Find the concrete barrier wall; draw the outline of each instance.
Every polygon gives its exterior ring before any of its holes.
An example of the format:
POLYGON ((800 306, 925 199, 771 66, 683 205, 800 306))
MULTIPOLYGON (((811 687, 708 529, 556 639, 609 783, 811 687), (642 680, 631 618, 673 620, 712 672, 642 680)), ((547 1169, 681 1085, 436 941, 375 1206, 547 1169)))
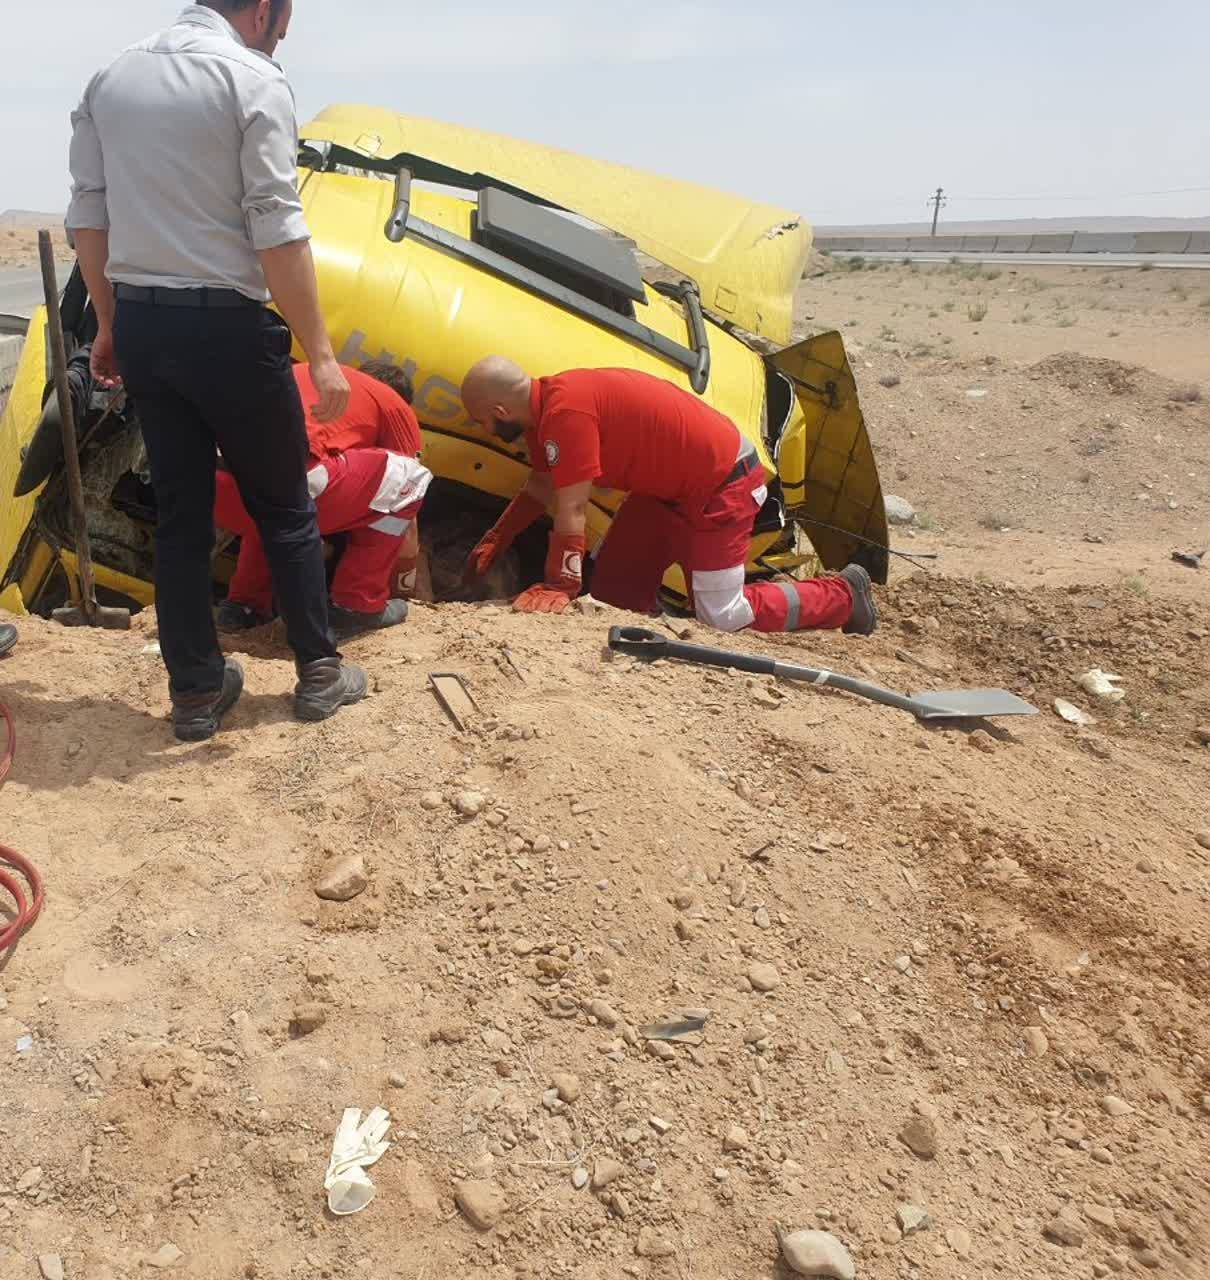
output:
POLYGON ((1135 234, 1135 252, 1182 253, 1187 251, 1191 233, 1185 232, 1147 232, 1135 234))
POLYGON ((0 412, 2 412, 7 400, 16 372, 25 338, 18 336, 0 336, 0 412))
POLYGON ((873 237, 817 237, 814 243, 818 248, 843 252, 1030 253, 1105 253, 1210 254, 1210 231, 1192 232, 1088 233, 1052 233, 1040 235, 873 237))

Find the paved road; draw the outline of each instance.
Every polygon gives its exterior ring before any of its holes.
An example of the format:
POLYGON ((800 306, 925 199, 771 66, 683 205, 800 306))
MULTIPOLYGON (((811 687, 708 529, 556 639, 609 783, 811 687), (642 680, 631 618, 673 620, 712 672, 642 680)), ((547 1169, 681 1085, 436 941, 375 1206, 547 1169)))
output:
POLYGON ((919 262, 948 262, 953 260, 969 263, 1028 266, 1062 265, 1107 268, 1136 268, 1148 262, 1156 268, 1210 269, 1210 255, 1184 254, 1146 254, 974 253, 935 253, 906 250, 888 251, 847 251, 833 250, 833 256, 843 258, 858 256, 871 260, 901 261, 906 258, 919 262))
MULTIPOLYGON (((2 268, 0 272, 0 315, 14 315, 28 318, 43 297, 40 268, 2 268)), ((66 279, 61 273, 60 285, 66 279)))

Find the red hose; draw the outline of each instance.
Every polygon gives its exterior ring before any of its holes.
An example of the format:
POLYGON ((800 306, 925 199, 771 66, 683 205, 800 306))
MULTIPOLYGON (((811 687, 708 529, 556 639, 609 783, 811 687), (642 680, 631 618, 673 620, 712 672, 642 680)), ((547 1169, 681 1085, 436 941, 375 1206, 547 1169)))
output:
MULTIPOLYGON (((16 905, 16 917, 0 930, 0 955, 15 945, 18 940, 36 921, 44 903, 44 889, 42 879, 35 867, 23 855, 0 843, 0 887, 10 894, 16 905), (28 887, 10 873, 9 868, 18 871, 28 883, 28 887)), ((14 721, 9 708, 0 702, 0 715, 7 725, 7 743, 4 755, 0 759, 0 787, 4 783, 11 769, 15 753, 16 733, 14 721)))

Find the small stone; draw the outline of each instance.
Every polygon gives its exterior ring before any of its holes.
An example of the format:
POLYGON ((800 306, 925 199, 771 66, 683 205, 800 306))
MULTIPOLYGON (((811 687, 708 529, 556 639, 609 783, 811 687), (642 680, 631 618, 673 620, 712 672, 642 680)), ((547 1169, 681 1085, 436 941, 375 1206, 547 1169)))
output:
POLYGON ((968 745, 975 749, 987 754, 992 754, 996 752, 997 746, 995 739, 985 730, 979 729, 971 733, 967 739, 968 745))
POLYGON ((494 1183, 481 1180, 469 1180, 460 1184, 455 1195, 455 1202, 460 1212, 477 1231, 489 1232, 498 1224, 506 1208, 506 1199, 503 1191, 494 1183))
POLYGON ((23 1173, 17 1182, 16 1188, 19 1193, 24 1193, 36 1187, 43 1177, 43 1169, 39 1166, 34 1166, 23 1173))
POLYGON ((900 497, 892 495, 885 495, 884 502, 887 519, 890 524, 903 526, 912 524, 916 518, 916 512, 913 506, 906 500, 900 497))
POLYGON ((1103 1146, 1094 1146, 1089 1153, 1092 1160, 1098 1163, 1109 1165, 1114 1163, 1114 1158, 1110 1150, 1103 1146))
POLYGON ((1135 1259, 1142 1266, 1150 1270, 1159 1270, 1162 1265, 1162 1259, 1156 1251, 1144 1246, 1135 1253, 1135 1259))
POLYGON ((64 1266, 61 1256, 57 1254, 44 1254, 38 1256, 38 1264, 43 1280, 64 1280, 65 1275, 64 1266))
POLYGON ((783 1257, 792 1271, 797 1274, 814 1277, 823 1277, 829 1280, 855 1280, 856 1268, 851 1256, 843 1244, 834 1236, 827 1232, 814 1230, 802 1230, 786 1233, 778 1229, 778 1237, 783 1257))
POLYGON ((428 791, 421 796, 419 802, 422 809, 428 811, 433 811, 442 807, 444 800, 442 794, 437 791, 428 791))
POLYGON ((636 1253, 639 1257, 656 1259, 672 1257, 676 1252, 676 1246, 668 1237, 653 1227, 648 1226, 640 1229, 635 1248, 636 1253))
POLYGON ((397 1071, 393 1071, 388 1074, 388 1083, 392 1088, 401 1089, 407 1087, 408 1082, 407 1077, 401 1072, 397 1071))
POLYGON ((320 1028, 327 1022, 327 1010, 325 1006, 317 1002, 311 1001, 299 1004, 294 1011, 290 1026, 291 1031, 296 1035, 304 1035, 312 1033, 320 1028))
POLYGON ((619 1024, 620 1018, 616 1011, 606 1001, 595 999, 589 1003, 588 1013, 598 1021, 603 1027, 612 1028, 619 1024))
POLYGON ((1210 828, 1198 831, 1195 835, 1195 841, 1202 849, 1210 850, 1210 828))
POLYGON ((894 958, 892 962, 892 967, 900 973, 904 974, 908 973, 911 968, 911 959, 905 953, 894 958))
POLYGON ((931 1226, 931 1219, 928 1213, 924 1209, 912 1204, 903 1204, 898 1207, 896 1214, 901 1232, 905 1237, 926 1229, 931 1226))
POLYGON ((475 817, 481 813, 485 805, 485 798, 481 793, 469 790, 458 792, 453 801, 454 807, 459 814, 465 817, 475 817))
MULTIPOLYGON (((1210 724, 1199 726, 1195 729, 1195 737, 1200 745, 1210 746, 1210 724)), ((1210 830, 1208 830, 1205 835, 1210 836, 1210 830)))
POLYGON ((1024 1036, 1027 1053, 1033 1057, 1044 1057, 1049 1049, 1049 1041, 1043 1029, 1037 1026, 1030 1026, 1025 1029, 1024 1036))
POLYGON ((1100 1100, 1100 1106, 1110 1117, 1119 1118, 1133 1113, 1134 1108, 1120 1098, 1112 1095, 1107 1095, 1100 1100))
POLYGON ((763 993, 771 992, 779 986, 781 980, 779 971, 773 964, 764 962, 755 962, 749 968, 747 974, 748 980, 754 990, 763 993))
POLYGON ((1110 1230, 1116 1229, 1116 1216, 1113 1208, 1092 1204, 1084 1207, 1085 1216, 1091 1221, 1110 1230))
POLYGON ((1043 1235, 1048 1239, 1064 1247, 1077 1248, 1083 1245, 1086 1235, 1084 1226, 1073 1210, 1067 1208, 1047 1223, 1043 1229, 1043 1235))
POLYGON ((182 1260, 185 1255, 175 1244, 169 1242, 164 1244, 153 1254, 146 1258, 147 1265, 155 1269, 166 1270, 174 1267, 182 1260))
POLYGON ((657 1116, 651 1116, 648 1121, 649 1125, 659 1134, 662 1136, 666 1135, 671 1129, 671 1123, 657 1116))
POLYGON ((589 1173, 587 1169, 583 1167, 577 1167, 572 1171, 571 1178, 573 1187, 577 1190, 583 1189, 589 1182, 589 1173))
POLYGON ((513 954, 518 957, 525 957, 532 953, 535 949, 536 945, 534 941, 528 938, 519 938, 513 943, 512 950, 513 954))
POLYGON ((750 1141, 747 1132, 740 1126, 732 1124, 723 1138, 723 1150, 728 1153, 747 1149, 750 1141))
POLYGON ((966 1257, 970 1254, 973 1242, 970 1232, 962 1227, 951 1227, 945 1233, 945 1239, 950 1248, 960 1257, 966 1257))
POLYGON ((935 1123, 926 1116, 918 1115, 910 1119, 899 1132, 898 1137, 917 1157, 923 1160, 933 1160, 937 1153, 937 1131, 935 1123))
POLYGON ((559 1098, 563 1103, 572 1104, 581 1096, 581 1086, 578 1077, 573 1074, 560 1072, 552 1075, 551 1082, 557 1092, 559 1098))
POLYGON ((771 928, 771 918, 767 909, 763 906, 756 909, 754 913, 754 923, 756 927, 765 930, 771 928))
POLYGON ((600 1157, 594 1163, 591 1182, 593 1190, 602 1190, 624 1175, 626 1171, 624 1166, 619 1162, 608 1157, 600 1157))
POLYGON ((363 892, 369 886, 363 858, 358 854, 334 862, 325 867, 314 887, 317 896, 325 900, 340 902, 349 901, 363 892))

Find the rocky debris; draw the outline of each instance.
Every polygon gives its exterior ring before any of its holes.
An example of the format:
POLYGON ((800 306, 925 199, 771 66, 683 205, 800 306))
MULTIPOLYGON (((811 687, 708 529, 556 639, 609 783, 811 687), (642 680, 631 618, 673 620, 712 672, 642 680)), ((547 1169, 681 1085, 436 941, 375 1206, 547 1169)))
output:
POLYGON ((888 522, 892 525, 904 526, 912 524, 916 519, 916 509, 904 498, 887 494, 884 498, 884 503, 888 522))
POLYGON ((1091 1221, 1110 1230, 1116 1229, 1116 1214, 1112 1208, 1094 1204, 1085 1205, 1084 1212, 1086 1217, 1091 1221))
POLYGON ((167 1270, 176 1266, 186 1256, 174 1243, 166 1242, 153 1254, 146 1257, 145 1262, 149 1267, 160 1270, 167 1270))
POLYGON ((647 1226, 640 1229, 635 1248, 636 1255, 642 1258, 659 1259, 671 1257, 676 1254, 676 1245, 669 1237, 654 1227, 647 1226))
POLYGON ((600 1157, 594 1163, 591 1181, 593 1191, 600 1191, 625 1175, 626 1169, 620 1162, 608 1157, 600 1157))
POLYGON ((408 1080, 404 1073, 397 1071, 393 1071, 388 1074, 387 1080, 390 1087, 397 1089, 407 1088, 408 1080))
MULTIPOLYGON (((1196 741, 1201 745, 1206 746, 1210 746, 1210 724, 1198 726, 1195 730, 1194 734, 1196 741)), ((1205 833, 1210 837, 1210 830, 1205 833)))
POLYGON ((791 1271, 800 1275, 825 1278, 829 1280, 855 1280, 856 1268, 851 1256, 843 1244, 833 1234, 823 1231, 806 1229, 788 1233, 778 1227, 777 1234, 782 1255, 791 1271))
POLYGON ((928 1229, 931 1225, 931 1219, 927 1211, 920 1207, 912 1204, 902 1204, 897 1208, 896 1215, 901 1233, 905 1237, 920 1231, 928 1229))
POLYGON ((996 740, 985 730, 980 729, 972 732, 967 739, 968 745, 986 754, 994 754, 997 749, 996 740))
POLYGON ((1210 828, 1198 831, 1195 835, 1195 841, 1201 848, 1210 850, 1210 828))
POLYGON ((1060 1213, 1049 1221, 1043 1228, 1043 1235, 1052 1242, 1064 1247, 1077 1248, 1083 1245, 1086 1237, 1086 1231, 1082 1221, 1073 1209, 1065 1207, 1060 1213))
POLYGON ((483 811, 486 803, 485 797, 481 793, 470 790, 465 790, 457 793, 454 798, 453 805, 456 811, 462 816, 470 818, 477 816, 483 811))
POLYGON ((369 882, 363 859, 359 854, 331 862, 324 868, 314 886, 315 894, 323 900, 339 902, 349 901, 365 891, 369 882))
POLYGON ((551 1083, 557 1093, 559 1099, 566 1104, 574 1103, 581 1096, 581 1086, 578 1077, 570 1073, 557 1072, 552 1075, 551 1083))
POLYGON ((44 1254, 37 1257, 38 1264, 43 1280, 64 1280, 65 1274, 64 1266, 61 1256, 57 1254, 44 1254))
POLYGON ((963 1227, 955 1226, 946 1230, 945 1239, 950 1248, 960 1257, 966 1257, 970 1254, 973 1244, 970 1232, 963 1227))
POLYGON ((291 1032, 297 1036, 309 1034, 321 1028, 327 1022, 327 1008, 322 1004, 315 1001, 309 1001, 298 1004, 293 1013, 290 1025, 291 1032))
POLYGON ((1114 1118, 1120 1118, 1132 1114, 1135 1109, 1120 1098, 1112 1095, 1107 1095, 1100 1100, 1101 1109, 1114 1118))
POLYGON ((439 791, 428 791, 421 796, 419 802, 421 808, 426 811, 434 811, 442 807, 444 803, 444 799, 442 795, 439 791))
POLYGON ((899 1132, 899 1140, 921 1160, 931 1160, 936 1157, 938 1148, 938 1138, 936 1124, 931 1117, 924 1115, 916 1115, 906 1122, 899 1132))
POLYGON ((588 1184, 590 1177, 588 1170, 581 1166, 573 1170, 571 1176, 572 1185, 577 1190, 581 1190, 588 1184))
POLYGON ((779 971, 773 964, 765 962, 754 962, 747 971, 747 978, 753 990, 762 993, 772 992, 780 985, 781 979, 779 971))
POLYGON ((749 1137, 746 1131, 740 1125, 731 1125, 723 1138, 723 1152, 731 1153, 747 1149, 750 1143, 749 1137))
POLYGON ((587 1011, 590 1016, 596 1019, 599 1024, 610 1029, 616 1027, 621 1020, 617 1012, 606 1001, 595 999, 589 1003, 587 1011))
POLYGON ((508 1205, 503 1190, 495 1183, 482 1180, 469 1180, 460 1184, 455 1194, 455 1202, 460 1212, 477 1231, 489 1232, 498 1224, 508 1205))
POLYGON ((172 1054, 166 1050, 161 1050, 153 1053, 142 1062, 140 1069, 140 1074, 143 1084, 150 1087, 165 1084, 173 1078, 177 1067, 176 1060, 172 1054))
POLYGON ((1024 1035, 1026 1050, 1029 1056, 1040 1058, 1046 1055, 1049 1050, 1049 1040, 1041 1027, 1035 1026, 1025 1027, 1024 1035))

